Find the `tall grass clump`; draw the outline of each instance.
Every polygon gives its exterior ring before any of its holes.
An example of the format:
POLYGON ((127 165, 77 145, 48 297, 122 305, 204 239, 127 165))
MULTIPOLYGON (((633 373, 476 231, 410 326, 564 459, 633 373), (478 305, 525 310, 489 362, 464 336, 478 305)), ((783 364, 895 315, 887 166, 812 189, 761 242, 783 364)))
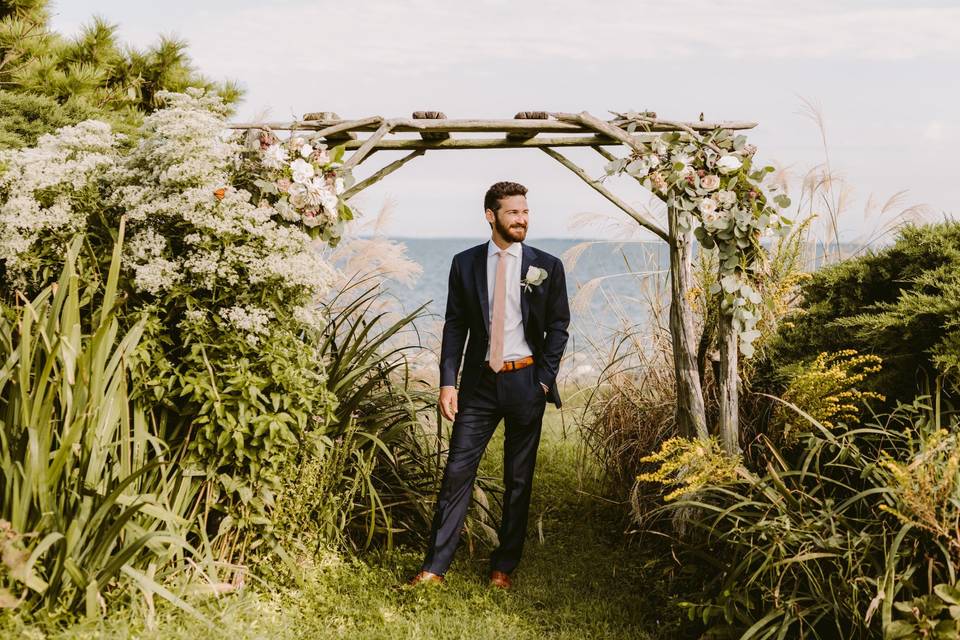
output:
POLYGON ((703 486, 664 509, 693 509, 698 532, 685 545, 688 560, 704 566, 703 576, 717 576, 706 584, 704 599, 687 603, 692 619, 700 619, 715 637, 766 638, 867 638, 915 623, 897 612, 912 609, 902 604, 941 591, 957 582, 956 499, 960 486, 957 414, 936 395, 923 397, 861 427, 830 429, 794 406, 794 410, 810 423, 811 433, 802 449, 791 455, 767 441, 769 455, 763 471, 755 473, 741 466, 735 479, 703 486))
POLYGON ((93 291, 81 282, 75 267, 80 244, 77 240, 69 247, 59 279, 29 300, 20 294, 16 306, 3 305, 0 320, 0 540, 5 570, 0 570, 0 606, 54 618, 80 612, 93 617, 134 584, 141 590, 179 600, 157 583, 174 562, 194 554, 187 538, 194 489, 176 465, 177 451, 171 451, 157 434, 141 405, 131 402, 129 359, 144 331, 142 320, 123 330, 117 316, 117 290, 120 262, 118 242, 103 290, 93 291))
POLYGON ((304 532, 309 532, 310 543, 315 549, 328 544, 357 550, 375 543, 392 545, 396 535, 407 539, 428 530, 430 515, 427 500, 438 476, 437 463, 426 434, 425 416, 430 415, 436 397, 411 376, 407 354, 420 346, 401 335, 415 330, 415 321, 422 315, 423 306, 398 317, 378 308, 378 287, 373 278, 361 278, 348 283, 323 307, 327 318, 318 349, 327 355, 326 384, 330 393, 339 399, 329 427, 310 433, 286 473, 275 518, 286 531, 285 539, 304 550, 304 532))

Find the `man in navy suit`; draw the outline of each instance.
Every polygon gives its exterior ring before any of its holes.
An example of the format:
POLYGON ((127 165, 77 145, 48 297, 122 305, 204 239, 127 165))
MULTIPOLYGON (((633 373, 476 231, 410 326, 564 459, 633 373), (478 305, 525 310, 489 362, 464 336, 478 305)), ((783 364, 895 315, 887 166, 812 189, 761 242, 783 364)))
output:
POLYGON ((525 244, 529 213, 524 185, 501 181, 489 187, 484 200, 485 214, 492 231, 491 240, 455 255, 451 265, 440 361, 440 412, 453 423, 449 450, 426 553, 421 569, 408 583, 442 582, 459 540, 481 456, 501 419, 505 422, 504 457, 504 499, 498 546, 490 558, 490 584, 506 589, 511 586, 510 574, 519 562, 525 538, 533 476, 545 405, 548 400, 561 407, 556 379, 568 336, 569 312, 563 263, 552 255, 525 244))

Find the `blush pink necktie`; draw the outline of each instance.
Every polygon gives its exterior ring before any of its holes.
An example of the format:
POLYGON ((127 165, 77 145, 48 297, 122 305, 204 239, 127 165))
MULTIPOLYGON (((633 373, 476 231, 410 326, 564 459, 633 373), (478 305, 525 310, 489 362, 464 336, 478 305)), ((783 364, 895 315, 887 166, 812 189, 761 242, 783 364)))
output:
POLYGON ((503 365, 504 320, 505 316, 505 296, 506 256, 510 254, 501 249, 498 253, 498 259, 496 271, 490 333, 490 349, 489 366, 495 372, 499 372, 503 365))

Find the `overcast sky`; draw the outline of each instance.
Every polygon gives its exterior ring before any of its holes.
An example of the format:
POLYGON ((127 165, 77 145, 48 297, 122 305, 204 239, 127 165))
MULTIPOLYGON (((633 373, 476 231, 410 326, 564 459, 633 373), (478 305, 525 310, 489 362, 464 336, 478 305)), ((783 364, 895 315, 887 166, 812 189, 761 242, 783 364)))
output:
MULTIPOLYGON (((957 214, 960 81, 960 2, 927 0, 686 1, 682 2, 548 0, 536 2, 497 0, 445 1, 167 0, 160 2, 54 0, 53 27, 72 35, 95 14, 119 25, 123 40, 144 47, 166 33, 187 39, 195 65, 212 79, 238 79, 248 92, 236 118, 288 119, 313 110, 334 111, 345 117, 408 117, 413 110, 441 110, 451 117, 511 117, 520 110, 575 111, 652 110, 669 119, 753 120, 760 125, 749 134, 762 156, 802 172, 825 159, 819 130, 803 112, 804 99, 819 106, 825 122, 830 163, 854 188, 846 224, 851 239, 874 225, 874 218, 862 214, 870 197, 880 201, 908 189, 904 204, 929 204, 932 217, 957 214)), ((388 200, 394 202, 390 233, 399 236, 488 236, 482 213, 482 195, 491 182, 507 178, 527 184, 531 209, 530 237, 603 237, 613 232, 598 225, 570 226, 578 212, 616 213, 614 207, 541 151, 523 150, 429 152, 362 195, 361 206, 372 215, 388 200)), ((615 183, 626 199, 641 207, 649 198, 631 184, 615 183)), ((599 155, 569 152, 597 177, 602 172, 599 155)), ((394 156, 378 153, 357 172, 361 178, 394 156)))

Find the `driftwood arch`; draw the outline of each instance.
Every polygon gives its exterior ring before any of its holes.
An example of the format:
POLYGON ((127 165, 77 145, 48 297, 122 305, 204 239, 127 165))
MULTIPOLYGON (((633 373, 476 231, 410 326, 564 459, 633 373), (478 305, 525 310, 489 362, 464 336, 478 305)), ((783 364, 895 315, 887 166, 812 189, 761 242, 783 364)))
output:
MULTIPOLYGON (((663 228, 633 208, 558 150, 568 147, 590 147, 608 161, 617 160, 608 148, 625 146, 632 151, 642 151, 645 143, 665 132, 687 133, 696 136, 722 130, 749 130, 757 125, 753 122, 686 122, 660 119, 653 112, 633 113, 605 121, 588 113, 520 112, 511 119, 449 119, 442 112, 420 111, 407 118, 386 118, 375 116, 358 119, 344 119, 332 112, 307 113, 299 122, 232 123, 230 128, 299 131, 309 132, 310 138, 323 138, 330 146, 343 145, 348 153, 342 167, 350 171, 379 151, 409 151, 406 155, 382 167, 365 179, 350 186, 342 196, 347 199, 385 178, 427 151, 524 148, 540 150, 564 166, 640 225, 668 244, 670 259, 671 303, 669 313, 677 396, 676 418, 681 431, 689 437, 709 438, 704 399, 697 360, 698 340, 694 333, 693 313, 687 301, 692 281, 692 230, 679 230, 676 211, 667 206, 667 228, 663 228), (501 134, 497 137, 469 136, 474 133, 501 134), (642 121, 642 130, 637 132, 637 120, 642 121)), ((739 451, 738 407, 737 336, 728 322, 720 321, 719 336, 721 359, 719 382, 720 391, 719 436, 726 450, 731 453, 739 451)))

